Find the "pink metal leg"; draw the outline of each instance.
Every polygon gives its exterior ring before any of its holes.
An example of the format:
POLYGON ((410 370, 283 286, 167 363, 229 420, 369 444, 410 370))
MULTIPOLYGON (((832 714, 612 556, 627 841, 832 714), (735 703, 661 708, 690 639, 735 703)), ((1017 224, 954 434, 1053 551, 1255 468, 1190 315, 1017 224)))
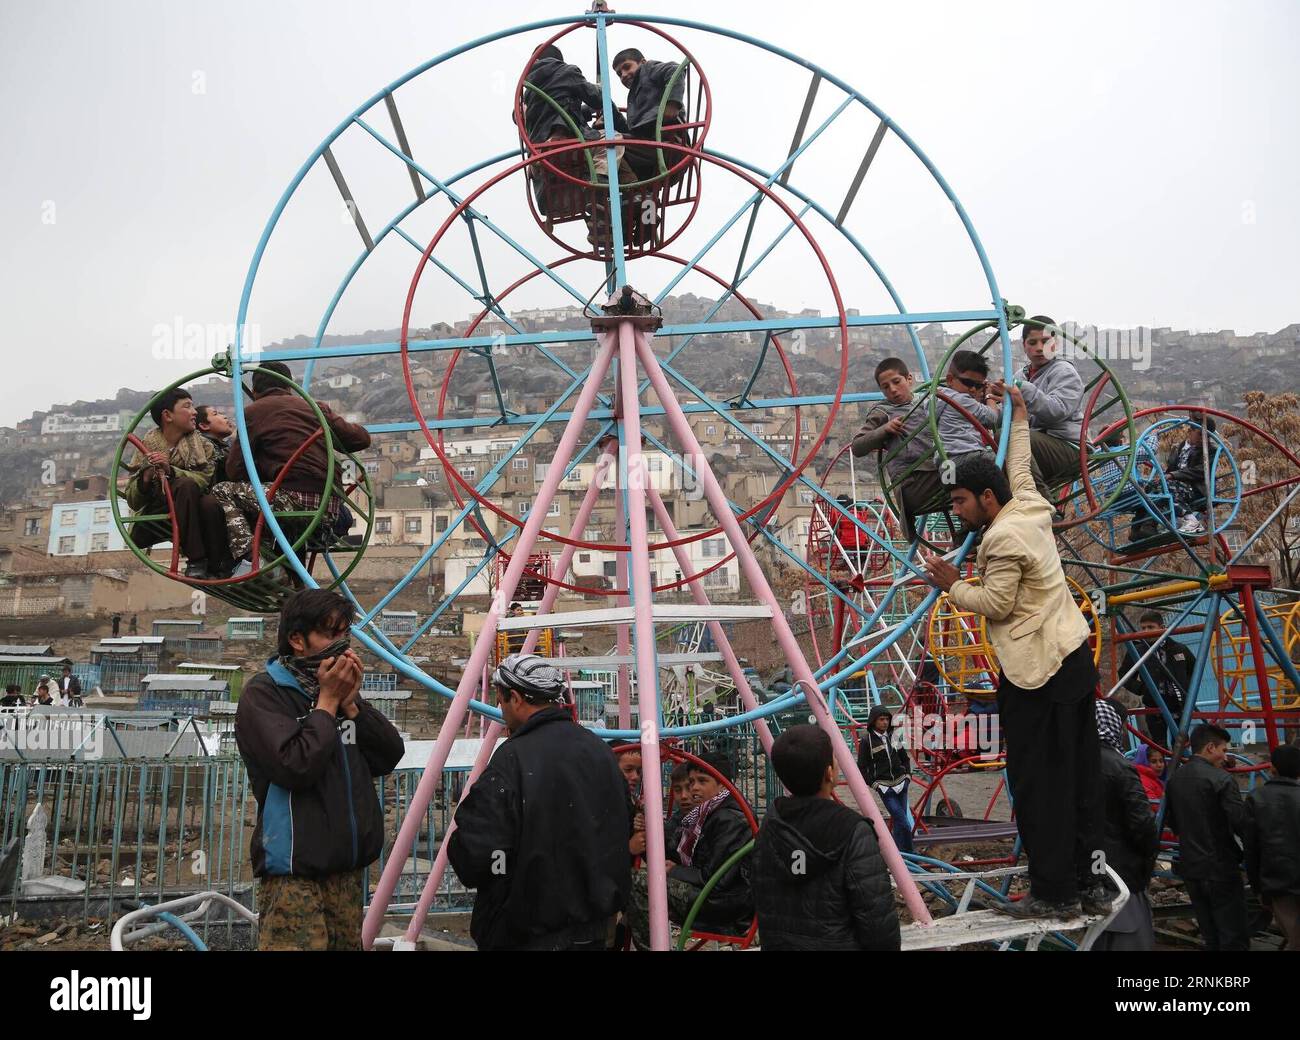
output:
POLYGON ((665 418, 679 444, 692 458, 715 516, 735 550, 738 561, 752 590, 771 610, 773 632, 820 726, 831 736, 836 762, 860 808, 873 823, 881 851, 914 920, 928 926, 932 921, 918 890, 898 851, 850 751, 830 716, 824 698, 774 594, 726 499, 725 495, 710 467, 644 334, 635 332, 637 355, 665 411, 665 418))
POLYGON ((600 344, 590 377, 583 387, 556 450, 554 464, 549 468, 537 497, 536 505, 527 518, 497 594, 492 600, 440 732, 396 839, 363 924, 363 947, 370 948, 382 924, 384 915, 416 838, 422 817, 433 796, 457 733, 464 718, 495 639, 499 614, 516 588, 563 475, 565 465, 576 449, 579 435, 594 402, 615 347, 615 337, 610 334, 600 334, 600 344))
POLYGON ((646 853, 649 911, 649 929, 652 950, 669 950, 670 937, 667 902, 659 732, 658 673, 645 501, 647 474, 641 444, 636 357, 638 333, 631 321, 620 321, 618 330, 620 392, 619 396, 627 455, 627 509, 630 529, 629 560, 635 593, 634 620, 639 726, 643 776, 649 781, 643 784, 643 807, 646 824, 646 853))
MULTIPOLYGON (((602 453, 598 460, 591 483, 587 489, 570 531, 570 539, 581 539, 589 522, 603 482, 610 468, 614 463, 614 456, 608 453, 602 453)), ((571 565, 577 546, 565 544, 553 572, 556 578, 563 580, 571 565)), ((559 584, 547 584, 538 612, 545 615, 551 612, 561 590, 559 584)), ((523 646, 523 653, 533 653, 542 630, 534 629, 529 631, 523 646)))
MULTIPOLYGON (((721 624, 714 621, 708 623, 709 630, 718 646, 741 701, 748 712, 759 706, 721 624)), ((657 489, 649 487, 647 494, 667 540, 676 542, 678 533, 657 489)), ((754 724, 765 754, 770 756, 772 741, 770 730, 765 719, 760 719, 754 724)), ((697 605, 708 606, 710 602, 699 578, 687 582, 694 601, 697 605)), ((672 548, 678 565, 684 575, 692 573, 689 555, 684 546, 679 545, 672 548)))
MULTIPOLYGON (((622 729, 630 728, 631 711, 630 680, 630 667, 620 664, 617 670, 618 726, 622 729)), ((616 588, 623 592, 616 599, 616 606, 627 606, 629 602, 627 592, 629 585, 627 553, 618 553, 616 557, 616 588)), ((612 541, 619 544, 625 539, 627 528, 622 491, 615 479, 615 516, 616 536, 612 541)), ((616 653, 620 656, 627 656, 630 651, 630 630, 628 625, 619 625, 616 629, 616 653)))
MULTIPOLYGON (((406 934, 407 940, 416 941, 446 871, 448 841, 455 828, 454 818, 447 828, 406 934)), ((481 775, 489 762, 498 740, 506 734, 504 726, 494 720, 483 730, 485 716, 479 715, 480 733, 483 740, 461 794, 462 799, 481 775)), ((582 536, 590 519, 602 482, 614 458, 604 452, 598 461, 593 478, 571 528, 570 537, 576 539, 582 536)), ((558 560, 553 575, 562 580, 570 568, 576 547, 566 544, 558 560)), ((545 614, 552 610, 560 589, 557 584, 547 584, 538 613, 545 614)), ((540 637, 541 629, 528 631, 522 653, 532 653, 540 637)), ((489 693, 487 671, 485 666, 482 700, 487 701, 489 693)))

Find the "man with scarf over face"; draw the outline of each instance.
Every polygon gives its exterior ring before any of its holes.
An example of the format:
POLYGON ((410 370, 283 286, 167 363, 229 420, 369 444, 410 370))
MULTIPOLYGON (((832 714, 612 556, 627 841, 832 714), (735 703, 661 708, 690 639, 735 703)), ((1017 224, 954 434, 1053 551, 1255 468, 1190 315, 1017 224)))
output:
POLYGON ((393 725, 361 697, 362 663, 348 643, 353 606, 338 593, 311 588, 297 593, 286 602, 280 617, 278 654, 245 685, 236 713, 235 736, 259 808, 251 845, 252 870, 259 879, 259 950, 360 950, 364 869, 378 858, 384 841, 384 822, 373 779, 390 773, 401 759, 405 746, 393 725))

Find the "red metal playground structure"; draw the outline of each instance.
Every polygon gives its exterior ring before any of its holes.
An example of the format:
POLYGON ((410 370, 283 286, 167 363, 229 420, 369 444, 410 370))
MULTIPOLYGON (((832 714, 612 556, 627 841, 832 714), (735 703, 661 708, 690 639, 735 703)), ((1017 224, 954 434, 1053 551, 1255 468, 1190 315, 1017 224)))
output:
MULTIPOLYGON (((857 727, 880 702, 939 720, 987 719, 999 668, 980 619, 955 610, 924 581, 916 552, 926 544, 970 570, 972 541, 936 502, 915 544, 903 539, 887 458, 861 474, 848 451, 827 449, 851 435, 858 407, 882 398, 875 387, 848 387, 851 339, 872 330, 898 330, 914 353, 916 403, 934 433, 948 359, 957 348, 986 353, 995 375, 1013 376, 1012 339, 1026 312, 1005 303, 970 218, 927 156, 879 107, 834 75, 776 46, 725 28, 682 19, 618 15, 599 3, 590 11, 495 32, 435 57, 377 92, 337 126, 293 177, 259 240, 240 303, 237 343, 208 370, 231 379, 244 464, 257 474, 242 418, 245 367, 258 360, 307 364, 298 392, 307 398, 317 364, 342 358, 393 359, 406 386, 410 420, 370 424, 373 437, 423 435, 457 510, 408 574, 373 602, 362 603, 348 581, 370 542, 374 493, 361 461, 339 451, 318 409, 331 493, 316 510, 274 510, 270 499, 291 465, 256 478, 258 566, 245 578, 187 580, 175 548, 165 564, 139 549, 144 564, 246 610, 270 612, 298 585, 330 585, 357 603, 356 641, 404 677, 448 699, 447 714, 370 898, 364 934, 369 947, 390 910, 407 921, 403 948, 417 940, 446 872, 445 839, 412 906, 392 903, 455 741, 478 718, 483 740, 467 782, 473 784, 503 732, 498 711, 479 695, 492 660, 504 650, 540 650, 579 682, 589 670, 609 673, 610 716, 582 720, 615 745, 638 745, 648 779, 710 740, 750 734, 754 749, 737 764, 749 780, 734 790, 753 822, 778 789, 763 759, 779 726, 810 719, 833 736, 843 793, 871 819, 907 915, 904 946, 1089 947, 1105 918, 1019 922, 977 906, 1006 899, 1020 864, 999 750, 973 737, 918 751, 917 843, 1001 842, 1000 851, 959 867, 932 856, 900 854, 854 759, 857 727), (361 243, 323 299, 311 345, 253 352, 244 342, 254 289, 272 283, 268 244, 292 256, 295 217, 321 205, 302 185, 329 174, 361 243), (909 214, 908 237, 953 253, 925 213, 957 214, 956 262, 968 265, 982 297, 948 310, 911 311, 902 300, 926 286, 893 282, 875 255, 904 230, 880 218, 873 191, 908 184, 942 204, 909 214), (744 157, 724 151, 739 113, 716 110, 707 66, 741 60, 750 73, 807 84, 789 99, 793 135, 746 141, 744 157), (446 105, 418 107, 492 63, 521 69, 513 89, 514 126, 485 110, 480 126, 503 134, 500 152, 467 160, 459 172, 435 171, 459 138, 446 105), (378 616, 461 529, 487 547, 411 636, 399 642, 378 629, 378 616), (410 261, 398 342, 324 343, 361 274, 410 261), (617 106, 607 73, 612 52, 633 45, 676 64, 648 130, 616 139, 617 106), (412 659, 418 640, 491 574, 492 596, 459 683, 445 687, 412 659), (602 119, 585 125, 530 78, 548 45, 594 69, 602 119), (747 465, 768 490, 748 501, 734 500, 719 474, 721 453, 700 441, 702 421, 749 449, 747 465), (769 686, 736 653, 727 629, 750 620, 766 625, 788 675, 769 686), (715 719, 665 709, 674 668, 687 666, 734 706, 715 719), (703 497, 708 519, 683 529, 647 460, 656 456, 703 497), (995 774, 983 813, 961 818, 945 783, 971 771, 995 774), (611 631, 611 653, 570 662, 549 644, 558 630, 611 631), (743 290, 790 282, 822 309, 775 316, 743 290), (504 442, 486 474, 461 472, 453 442, 478 433, 504 442), (519 302, 582 307, 583 328, 541 328, 518 317, 519 302), (423 334, 436 305, 471 299, 476 315, 457 335, 423 334), (350 186, 355 179, 411 194, 380 224, 350 186), (500 482, 514 459, 537 463, 527 509, 509 507, 500 482), (807 507, 806 538, 783 538, 774 520, 779 505, 795 494, 807 507), (669 321, 662 310, 671 293, 692 290, 707 298, 699 320, 669 321), (963 330, 935 367, 916 328, 937 323, 963 330), (769 577, 772 559, 802 572, 804 589, 793 605, 779 598, 769 577), (545 527, 552 504, 576 483, 584 495, 566 530, 545 527), (712 576, 737 568, 748 602, 714 602, 712 576), (533 142, 525 130, 534 107, 552 108, 563 131, 533 142), (555 386, 553 404, 536 414, 513 410, 519 390, 555 386), (808 186, 814 170, 843 172, 843 190, 827 205, 808 186), (594 537, 588 527, 602 495, 613 503, 614 532, 594 537), (582 579, 577 554, 611 559, 610 581, 582 579), (461 407, 463 386, 488 387, 489 415, 461 407), (561 592, 600 599, 598 609, 557 610, 561 592), (846 288, 883 304, 867 314, 845 305, 846 288), (702 566, 691 548, 705 540, 724 543, 702 566), (710 357, 742 358, 740 372, 720 371, 710 357), (330 522, 344 503, 354 521, 349 532, 330 522), (402 120, 398 101, 420 110, 419 124, 402 120), (812 368, 807 338, 828 344, 812 368), (697 635, 676 648, 664 642, 683 630, 697 635)), ((1132 742, 1151 741, 1139 719, 1156 712, 1181 739, 1198 719, 1213 719, 1273 747, 1300 712, 1297 607, 1247 555, 1300 488, 1300 461, 1263 429, 1199 405, 1135 411, 1105 357, 1061 331, 1087 387, 1078 479, 1057 488, 1059 545, 1110 689, 1143 684, 1155 706, 1130 714, 1132 742), (1161 447, 1176 438, 1199 438, 1205 463, 1201 533, 1185 532, 1160 459, 1161 447), (1163 701, 1156 652, 1166 638, 1195 634, 1197 664, 1180 718, 1163 701), (1265 440, 1294 467, 1294 475, 1259 488, 1244 482, 1232 449, 1243 435, 1265 440), (1279 506, 1230 550, 1226 537, 1253 496, 1274 495, 1279 506), (1159 634, 1138 634, 1133 613, 1155 607, 1166 620, 1159 634)), ((644 786, 652 946, 674 944, 665 893, 662 784, 644 786)), ((735 934, 678 927, 677 944, 752 944, 754 926, 735 934)), ((178 542, 174 507, 118 520, 124 531, 148 524, 178 542)), ((1007 425, 980 433, 1002 459, 1007 425)))

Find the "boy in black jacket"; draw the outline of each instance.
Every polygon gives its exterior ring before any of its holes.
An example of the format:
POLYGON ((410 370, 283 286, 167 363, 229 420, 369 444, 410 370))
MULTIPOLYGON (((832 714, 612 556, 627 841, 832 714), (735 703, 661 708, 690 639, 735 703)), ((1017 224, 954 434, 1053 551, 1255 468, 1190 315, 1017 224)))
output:
POLYGON ((1192 758, 1172 773, 1166 790, 1167 824, 1179 837, 1179 856, 1174 868, 1184 882, 1194 909, 1201 935, 1208 950, 1248 950, 1249 933, 1245 896, 1240 867, 1241 852, 1238 842, 1243 830, 1245 807, 1235 779, 1226 770, 1229 733, 1216 726, 1201 723, 1190 732, 1192 758))
POLYGON ((235 735, 259 809, 251 846, 252 870, 259 879, 259 950, 360 950, 364 869, 378 858, 384 842, 384 821, 372 778, 392 772, 405 750, 399 733, 381 713, 359 696, 363 664, 348 645, 353 606, 338 593, 310 588, 287 599, 280 618, 278 655, 246 684, 236 712, 235 735))
MULTIPOLYGON (((1146 662, 1145 666, 1171 716, 1177 723, 1181 718, 1185 699, 1196 664, 1196 658, 1186 645, 1171 638, 1166 638, 1146 662)), ((1145 717, 1146 731, 1156 743, 1173 751, 1173 745, 1170 741, 1167 725, 1154 696, 1139 670, 1125 685, 1126 689, 1142 697, 1142 703, 1153 712, 1145 717)), ((1145 611, 1139 618, 1139 632, 1146 635, 1147 640, 1136 640, 1128 644, 1133 661, 1137 660, 1161 634, 1165 627, 1162 615, 1156 611, 1145 611)))
POLYGON ((891 733, 892 718, 888 709, 878 705, 870 713, 859 743, 858 765, 865 781, 877 791, 890 815, 892 836, 900 852, 913 852, 912 831, 914 824, 908 801, 911 765, 906 748, 891 733))
POLYGON ((881 858, 872 825, 860 814, 832 800, 836 776, 830 737, 817 726, 801 725, 783 732, 773 744, 771 763, 790 796, 776 798, 760 829, 754 852, 753 883, 762 950, 899 950, 900 930, 888 873, 881 858))
POLYGON ((1252 888, 1268 906, 1287 939, 1286 950, 1300 952, 1300 746, 1284 745, 1274 749, 1271 755, 1273 777, 1245 798, 1244 842, 1247 874, 1252 888))

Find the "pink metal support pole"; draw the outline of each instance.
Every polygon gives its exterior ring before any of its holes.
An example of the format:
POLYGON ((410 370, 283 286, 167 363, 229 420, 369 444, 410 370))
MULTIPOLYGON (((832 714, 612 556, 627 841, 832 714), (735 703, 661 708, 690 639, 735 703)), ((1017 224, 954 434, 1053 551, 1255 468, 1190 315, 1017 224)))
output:
MULTIPOLYGON (((708 627, 724 658, 724 662, 746 711, 753 711, 759 706, 720 622, 710 620, 708 627)), ((649 486, 647 493, 667 541, 677 541, 678 533, 657 489, 649 486)), ((754 725, 765 753, 770 757, 772 742, 770 730, 765 719, 757 719, 754 725)), ((693 601, 698 605, 707 606, 710 602, 699 577, 688 582, 693 601)), ((673 550, 677 563, 683 574, 692 573, 689 555, 683 545, 674 545, 673 550)))
MULTIPOLYGON (((604 451, 598 459, 593 476, 572 526, 569 537, 576 540, 582 537, 590 520, 602 484, 614 460, 614 456, 604 451)), ((577 546, 565 544, 553 572, 554 576, 560 580, 564 579, 571 565, 577 546)), ((548 582, 538 612, 544 615, 551 612, 561 590, 558 584, 548 582)), ((541 630, 533 629, 528 632, 522 652, 533 653, 540 636, 541 630)))
POLYGON ((846 743, 830 716, 825 700, 774 594, 710 466, 644 334, 638 332, 635 337, 637 355, 663 407, 668 424, 679 444, 694 460, 712 510, 734 549, 739 563, 752 590, 771 610, 773 631, 819 724, 831 736, 836 762, 860 808, 873 823, 881 851, 914 920, 925 925, 933 924, 929 913, 846 743))
MULTIPOLYGON (((631 713, 630 674, 630 666, 621 664, 617 670, 618 726, 622 729, 630 728, 631 713)), ((616 598, 616 606, 626 606, 630 603, 627 594, 629 587, 628 562, 627 553, 616 553, 616 587, 624 593, 616 598)), ((627 527, 623 496, 616 479, 615 484, 615 524, 617 531, 613 542, 620 543, 626 538, 627 527)), ((616 629, 616 653, 620 656, 627 656, 630 651, 630 630, 628 625, 619 625, 616 629)))
POLYGON ((668 951, 670 944, 666 883, 662 777, 659 740, 658 670, 645 498, 647 475, 641 442, 636 355, 639 334, 631 320, 622 320, 618 324, 620 401, 627 458, 627 510, 630 523, 629 560, 635 593, 634 616, 638 706, 643 783, 643 812, 646 823, 646 862, 651 949, 668 951))
MULTIPOLYGON (((448 841, 455 828, 454 817, 446 830, 406 934, 407 940, 416 941, 445 873, 448 862, 448 841)), ((482 724, 485 716, 480 715, 480 734, 483 740, 461 794, 462 800, 481 775, 489 762, 498 740, 506 734, 502 723, 492 720, 484 736, 482 724)), ((570 531, 570 538, 581 538, 587 526, 604 477, 613 459, 607 452, 600 457, 592 480, 570 531)), ((565 544, 553 575, 563 581, 571 564, 576 547, 565 544)), ((548 583, 538 610, 540 614, 550 613, 560 589, 558 584, 548 583)), ((526 637, 522 652, 532 653, 540 636, 540 629, 532 629, 526 637)), ((483 702, 488 699, 488 677, 484 668, 483 702)))
POLYGON ((553 464, 549 467, 534 508, 527 518, 497 593, 492 600, 451 704, 396 839, 363 924, 363 947, 369 949, 382 924, 384 915, 415 841, 424 812, 431 801, 452 746, 494 642, 502 606, 513 595, 563 475, 565 465, 575 451, 579 435, 594 402, 615 347, 614 335, 600 334, 600 344, 590 377, 583 387, 557 446, 553 464))

